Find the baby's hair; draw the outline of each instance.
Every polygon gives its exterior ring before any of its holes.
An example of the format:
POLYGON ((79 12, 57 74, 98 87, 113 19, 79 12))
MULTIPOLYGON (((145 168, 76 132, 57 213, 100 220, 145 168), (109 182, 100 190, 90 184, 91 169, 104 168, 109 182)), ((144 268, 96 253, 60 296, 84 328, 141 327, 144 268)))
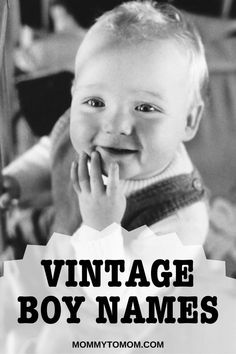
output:
POLYGON ((106 11, 108 11, 122 3, 125 0, 88 0, 84 1, 80 0, 50 0, 51 6, 62 6, 74 19, 77 23, 79 25, 86 29, 90 28, 95 22, 97 17, 102 15, 106 11))
POLYGON ((97 19, 97 23, 92 27, 102 29, 112 37, 117 40, 125 42, 133 42, 152 41, 156 39, 171 39, 177 42, 183 49, 189 57, 190 65, 190 72, 193 88, 193 101, 202 102, 208 86, 208 71, 203 43, 199 34, 192 22, 173 6, 167 3, 158 3, 151 1, 130 1, 121 5, 106 13, 97 19))

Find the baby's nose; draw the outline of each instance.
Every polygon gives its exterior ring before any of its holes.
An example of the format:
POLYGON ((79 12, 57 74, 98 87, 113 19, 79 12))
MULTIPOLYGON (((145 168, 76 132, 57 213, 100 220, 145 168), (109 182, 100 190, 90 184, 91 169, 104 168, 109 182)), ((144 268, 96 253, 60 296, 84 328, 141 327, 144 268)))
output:
POLYGON ((103 131, 109 134, 117 134, 130 135, 132 132, 134 124, 133 119, 128 113, 119 113, 111 115, 110 115, 103 119, 103 131))

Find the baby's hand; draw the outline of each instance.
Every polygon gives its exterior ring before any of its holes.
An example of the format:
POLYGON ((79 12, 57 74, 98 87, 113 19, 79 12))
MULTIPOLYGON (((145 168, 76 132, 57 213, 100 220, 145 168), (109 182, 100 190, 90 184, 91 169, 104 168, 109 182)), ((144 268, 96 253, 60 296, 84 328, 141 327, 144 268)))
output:
POLYGON ((3 174, 2 179, 2 183, 1 190, 2 194, 0 196, 0 208, 2 209, 6 209, 10 207, 13 203, 14 200, 19 199, 20 195, 20 187, 18 181, 13 177, 5 175, 5 177, 3 174))
POLYGON ((84 224, 100 231, 115 222, 120 224, 126 208, 126 199, 119 186, 119 165, 116 163, 111 163, 108 174, 108 182, 107 186, 104 185, 102 177, 101 164, 100 157, 98 152, 93 152, 91 155, 91 164, 90 175, 88 169, 88 157, 84 152, 80 156, 79 163, 75 162, 72 163, 71 172, 71 179, 79 200, 81 214, 84 224))

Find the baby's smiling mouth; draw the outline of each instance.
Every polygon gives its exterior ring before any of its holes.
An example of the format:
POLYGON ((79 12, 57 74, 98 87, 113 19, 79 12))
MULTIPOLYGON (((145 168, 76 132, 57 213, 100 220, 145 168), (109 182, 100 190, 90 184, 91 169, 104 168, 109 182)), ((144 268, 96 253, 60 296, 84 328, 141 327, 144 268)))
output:
POLYGON ((137 152, 137 150, 132 149, 120 148, 114 147, 100 146, 100 148, 104 150, 110 154, 116 155, 120 155, 133 154, 137 152))

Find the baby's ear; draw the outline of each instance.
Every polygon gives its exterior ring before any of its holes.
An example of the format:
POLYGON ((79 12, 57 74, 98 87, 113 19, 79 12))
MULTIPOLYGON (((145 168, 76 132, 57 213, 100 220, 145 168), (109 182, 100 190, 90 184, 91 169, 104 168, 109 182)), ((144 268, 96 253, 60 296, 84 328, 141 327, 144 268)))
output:
POLYGON ((204 104, 205 103, 201 102, 200 103, 193 106, 187 117, 185 131, 185 135, 183 141, 188 141, 194 138, 198 130, 199 126, 202 116, 204 109, 204 104))

